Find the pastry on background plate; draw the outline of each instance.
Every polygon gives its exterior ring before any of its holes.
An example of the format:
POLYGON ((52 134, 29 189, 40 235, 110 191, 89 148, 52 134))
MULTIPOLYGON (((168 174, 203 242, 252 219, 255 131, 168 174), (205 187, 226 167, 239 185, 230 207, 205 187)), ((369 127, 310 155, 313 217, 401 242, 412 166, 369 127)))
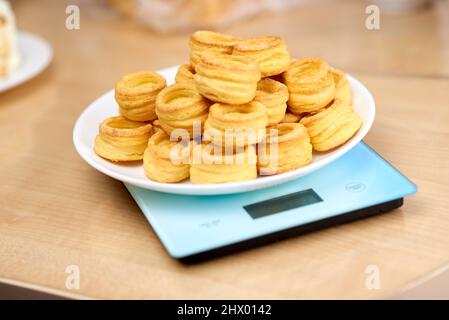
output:
POLYGON ((131 161, 141 160, 149 139, 153 132, 151 124, 133 121, 129 120, 122 116, 117 116, 106 119, 100 124, 99 133, 95 138, 94 149, 95 153, 104 158, 114 162, 131 161))
POLYGON ((240 41, 234 46, 233 55, 244 57, 250 60, 258 63, 262 77, 274 76, 282 73, 288 69, 291 61, 290 55, 284 42, 279 36, 269 36, 267 37, 251 39, 240 41))
POLYGON ((264 137, 266 128, 268 121, 267 111, 265 106, 259 102, 253 100, 253 102, 241 105, 232 105, 217 103, 210 107, 209 114, 204 126, 204 139, 217 145, 226 146, 238 146, 259 143, 264 137))
POLYGON ((236 57, 229 55, 220 55, 212 53, 206 53, 199 56, 198 62, 196 66, 196 73, 194 77, 197 89, 200 94, 212 101, 230 104, 242 104, 250 102, 254 99, 258 82, 261 78, 259 67, 255 62, 249 62, 242 58, 236 57))
POLYGON ((331 69, 330 71, 334 79, 334 81, 336 89, 336 94, 335 99, 337 99, 341 100, 343 104, 350 105, 352 105, 352 96, 350 87, 349 82, 344 72, 341 71, 337 69, 331 69))
POLYGON ((18 67, 20 59, 16 41, 17 33, 14 14, 8 2, 0 0, 0 77, 8 75, 12 72, 18 67))
POLYGON ((290 96, 288 102, 289 111, 296 114, 315 112, 327 106, 335 97, 336 90, 333 77, 326 62, 317 58, 306 58, 308 59, 299 60, 291 64, 289 68, 284 74, 284 79, 289 91, 290 96))
POLYGON ((288 112, 287 112, 281 122, 282 123, 298 123, 300 121, 301 117, 300 115, 295 114, 288 112))
POLYGON ((190 179, 193 184, 212 184, 234 182, 250 180, 257 178, 257 157, 254 146, 247 146, 238 151, 227 154, 223 148, 219 154, 215 153, 216 150, 212 144, 202 144, 195 147, 196 148, 200 147, 200 153, 201 157, 199 163, 192 162, 190 169, 190 179))
POLYGON ((196 71, 199 58, 200 54, 207 52, 222 54, 231 54, 233 50, 234 46, 240 39, 232 36, 210 31, 196 31, 191 35, 189 44, 190 50, 190 63, 196 71))
POLYGON ((156 101, 156 113, 159 120, 159 124, 166 133, 170 135, 175 129, 184 129, 188 131, 191 138, 194 138, 193 126, 196 121, 199 126, 198 136, 201 134, 204 123, 208 117, 209 109, 209 102, 198 93, 194 85, 188 84, 175 84, 163 89, 158 95, 156 101))
POLYGON ((271 126, 281 122, 285 115, 287 107, 287 102, 289 95, 287 87, 283 84, 274 80, 269 78, 265 78, 258 82, 256 94, 254 101, 260 102, 267 108, 268 122, 268 126, 271 126))
POLYGON ((145 151, 143 161, 144 170, 147 177, 154 181, 166 183, 174 183, 182 181, 189 177, 189 159, 190 155, 189 150, 189 146, 182 146, 178 141, 170 141, 170 137, 163 131, 159 131, 152 136, 149 140, 147 149, 145 151), (171 152, 176 152, 177 157, 174 162, 171 158, 171 152), (174 151, 171 149, 178 147, 179 149, 174 151))
POLYGON ((178 68, 177 73, 175 77, 175 81, 176 83, 189 84, 195 85, 194 78, 195 71, 194 71, 193 67, 189 64, 183 64, 178 68))
POLYGON ((282 123, 267 129, 266 139, 262 143, 258 144, 258 167, 261 175, 277 174, 293 170, 304 166, 308 164, 312 161, 312 147, 307 130, 302 124, 296 123, 282 123))
POLYGON ((345 104, 340 100, 336 99, 332 104, 321 112, 303 117, 299 122, 307 128, 314 150, 319 151, 327 151, 342 145, 347 141, 358 131, 362 124, 362 121, 360 117, 353 109, 350 105, 345 104))
POLYGON ((149 71, 145 71, 128 74, 115 84, 115 98, 119 106, 120 114, 129 119, 135 121, 149 121, 154 120, 158 117, 155 112, 155 103, 157 94, 164 88, 166 87, 166 79, 157 73, 149 71))

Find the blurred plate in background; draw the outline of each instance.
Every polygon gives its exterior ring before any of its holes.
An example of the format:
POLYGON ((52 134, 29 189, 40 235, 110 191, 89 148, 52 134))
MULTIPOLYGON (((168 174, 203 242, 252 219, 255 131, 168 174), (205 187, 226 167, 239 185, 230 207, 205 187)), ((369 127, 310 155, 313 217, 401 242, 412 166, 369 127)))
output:
POLYGON ((48 66, 52 59, 52 48, 46 40, 30 33, 19 31, 17 39, 19 49, 20 59, 20 63, 16 70, 15 70, 10 74, 3 78, 0 78, 0 92, 5 91, 26 82, 40 73, 48 66))

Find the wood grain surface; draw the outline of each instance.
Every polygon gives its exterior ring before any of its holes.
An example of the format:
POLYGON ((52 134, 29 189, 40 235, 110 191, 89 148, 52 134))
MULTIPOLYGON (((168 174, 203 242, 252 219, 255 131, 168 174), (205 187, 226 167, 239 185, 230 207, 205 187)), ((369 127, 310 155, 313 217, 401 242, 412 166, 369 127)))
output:
POLYGON ((85 297, 102 298, 285 298, 363 298, 382 297, 425 275, 449 261, 449 1, 437 1, 435 6, 406 16, 381 15, 381 30, 369 31, 364 27, 366 3, 357 0, 349 1, 320 2, 282 12, 266 13, 239 23, 224 31, 243 37, 277 34, 283 37, 295 57, 318 56, 359 78, 374 95, 378 109, 376 121, 365 141, 419 186, 419 192, 406 200, 404 207, 388 214, 302 236, 196 265, 182 265, 168 256, 148 223, 122 184, 92 169, 77 155, 72 143, 72 130, 77 117, 90 102, 113 86, 123 74, 138 70, 162 68, 188 61, 187 34, 157 34, 116 14, 97 2, 79 1, 81 12, 81 30, 68 31, 65 27, 65 1, 35 1, 16 0, 14 4, 20 29, 33 32, 48 39, 54 48, 54 61, 46 71, 28 83, 0 95, 0 278, 45 290, 61 290, 85 297), (79 291, 66 289, 67 265, 79 265, 81 280, 79 291), (380 290, 369 290, 366 286, 366 267, 375 264, 380 270, 380 290))

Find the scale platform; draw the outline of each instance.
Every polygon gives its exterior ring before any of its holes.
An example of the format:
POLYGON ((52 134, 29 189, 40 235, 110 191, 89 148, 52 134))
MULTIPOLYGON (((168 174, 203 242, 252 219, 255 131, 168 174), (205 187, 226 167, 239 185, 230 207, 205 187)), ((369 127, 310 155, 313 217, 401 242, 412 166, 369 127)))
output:
POLYGON ((267 188, 238 194, 205 196, 193 196, 162 193, 139 188, 131 185, 126 186, 157 234, 169 254, 173 257, 189 263, 207 259, 250 247, 259 246, 270 242, 389 211, 402 205, 404 197, 413 194, 417 191, 417 187, 366 144, 361 142, 345 155, 320 170, 290 182, 267 188))

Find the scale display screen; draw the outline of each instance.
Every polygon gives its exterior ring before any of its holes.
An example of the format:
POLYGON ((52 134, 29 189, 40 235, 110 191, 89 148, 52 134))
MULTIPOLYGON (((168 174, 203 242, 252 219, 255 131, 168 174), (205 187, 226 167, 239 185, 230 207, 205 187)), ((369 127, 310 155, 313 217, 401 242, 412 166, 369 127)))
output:
POLYGON ((244 206, 245 211, 254 219, 260 218, 285 211, 301 207, 324 201, 313 189, 308 189, 282 196, 259 202, 244 206))

